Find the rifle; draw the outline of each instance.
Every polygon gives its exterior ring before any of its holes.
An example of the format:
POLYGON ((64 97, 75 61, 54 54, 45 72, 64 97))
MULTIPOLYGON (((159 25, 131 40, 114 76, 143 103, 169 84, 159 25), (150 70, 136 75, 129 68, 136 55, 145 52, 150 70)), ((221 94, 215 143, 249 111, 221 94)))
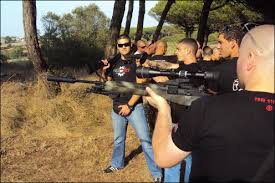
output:
POLYGON ((190 74, 194 77, 204 77, 210 74, 200 73, 190 73, 186 71, 180 73, 186 73, 181 77, 186 77, 167 81, 168 82, 157 84, 139 84, 130 82, 122 81, 110 81, 102 82, 98 81, 80 80, 78 79, 65 77, 49 76, 47 78, 48 81, 62 82, 71 83, 87 83, 93 85, 87 89, 86 92, 96 93, 110 96, 113 94, 118 94, 129 93, 143 96, 147 96, 148 94, 145 89, 146 87, 150 87, 152 90, 166 99, 171 102, 177 103, 177 104, 189 106, 195 100, 202 96, 206 95, 201 87, 197 88, 192 87, 189 83, 189 79, 185 78, 190 74))

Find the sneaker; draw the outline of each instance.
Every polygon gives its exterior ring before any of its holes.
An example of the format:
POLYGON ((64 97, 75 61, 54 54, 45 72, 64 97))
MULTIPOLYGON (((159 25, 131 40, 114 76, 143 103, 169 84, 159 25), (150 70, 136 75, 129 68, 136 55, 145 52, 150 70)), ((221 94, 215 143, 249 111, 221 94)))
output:
POLYGON ((162 182, 162 178, 160 177, 154 177, 153 180, 154 183, 161 183, 162 182))
POLYGON ((112 172, 120 170, 120 168, 112 167, 114 166, 111 166, 107 167, 105 170, 104 168, 104 173, 112 173, 112 172))

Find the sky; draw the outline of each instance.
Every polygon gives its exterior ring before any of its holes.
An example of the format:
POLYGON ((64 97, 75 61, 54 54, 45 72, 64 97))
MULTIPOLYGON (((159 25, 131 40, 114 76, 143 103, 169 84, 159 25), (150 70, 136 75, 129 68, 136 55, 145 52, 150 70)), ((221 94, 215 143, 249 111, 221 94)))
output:
MULTIPOLYGON (((74 1, 70 0, 64 1, 42 1, 36 0, 37 14, 37 29, 43 34, 43 26, 41 20, 41 18, 45 15, 50 11, 56 14, 61 16, 65 13, 69 13, 77 7, 82 6, 86 6, 90 4, 95 3, 100 9, 100 10, 104 12, 107 17, 111 19, 113 10, 114 1, 95 1, 91 0, 83 1, 74 1)), ((22 1, 15 1, 1 0, 1 37, 8 36, 24 37, 23 23, 23 19, 22 14, 23 14, 22 5, 22 1)), ((152 17, 148 15, 149 10, 154 7, 157 3, 157 1, 146 1, 145 8, 144 27, 157 26, 158 22, 152 17)), ((139 1, 134 1, 134 9, 132 17, 131 27, 136 27, 138 18, 139 1)), ((124 18, 123 19, 122 26, 125 26, 126 18, 128 10, 128 3, 127 1, 125 8, 124 18)))

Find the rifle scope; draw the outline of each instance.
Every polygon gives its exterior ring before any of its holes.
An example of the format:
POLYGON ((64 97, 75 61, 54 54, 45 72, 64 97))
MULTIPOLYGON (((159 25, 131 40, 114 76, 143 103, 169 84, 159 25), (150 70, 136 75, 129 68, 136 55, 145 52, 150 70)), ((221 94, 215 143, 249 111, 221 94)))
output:
POLYGON ((189 72, 184 70, 176 71, 165 71, 157 70, 146 67, 138 67, 136 70, 137 77, 143 78, 147 78, 159 76, 173 76, 179 78, 199 78, 209 80, 217 80, 219 77, 219 72, 189 72))

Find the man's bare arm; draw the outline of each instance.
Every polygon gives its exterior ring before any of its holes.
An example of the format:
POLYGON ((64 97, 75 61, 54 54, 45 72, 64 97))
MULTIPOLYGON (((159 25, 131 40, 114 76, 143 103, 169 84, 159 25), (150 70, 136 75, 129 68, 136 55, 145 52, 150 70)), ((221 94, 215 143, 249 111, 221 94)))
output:
POLYGON ((152 142, 153 146, 154 157, 156 162, 159 166, 164 168, 166 167, 170 167, 175 165, 181 161, 191 153, 189 152, 183 151, 176 146, 173 141, 171 136, 172 130, 172 123, 170 107, 166 100, 152 91, 150 88, 146 88, 147 91, 150 96, 151 97, 147 97, 147 99, 151 105, 158 109, 158 114, 155 129, 154 129, 152 142))

